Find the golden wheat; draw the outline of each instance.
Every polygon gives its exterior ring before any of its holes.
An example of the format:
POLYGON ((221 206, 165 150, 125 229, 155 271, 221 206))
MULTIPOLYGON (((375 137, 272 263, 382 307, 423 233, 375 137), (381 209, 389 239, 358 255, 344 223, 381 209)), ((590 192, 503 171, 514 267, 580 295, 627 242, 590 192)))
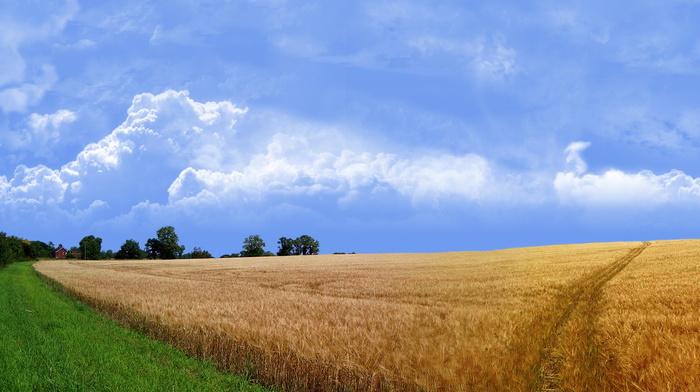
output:
POLYGON ((572 390, 633 388, 660 389, 663 382, 681 386, 700 383, 698 349, 698 268, 691 255, 700 247, 700 241, 676 242, 636 243, 589 244, 513 249, 490 252, 419 254, 297 256, 249 259, 141 261, 44 261, 34 265, 41 274, 64 285, 68 290, 121 323, 136 328, 198 356, 210 358, 223 368, 249 374, 253 379, 288 390, 532 390, 555 389, 572 390), (665 372, 659 383, 647 380, 665 372))
POLYGON ((609 353, 610 358, 607 371, 608 390, 700 390, 700 240, 656 242, 623 271, 610 281, 606 290, 606 305, 596 326, 601 344, 609 353))

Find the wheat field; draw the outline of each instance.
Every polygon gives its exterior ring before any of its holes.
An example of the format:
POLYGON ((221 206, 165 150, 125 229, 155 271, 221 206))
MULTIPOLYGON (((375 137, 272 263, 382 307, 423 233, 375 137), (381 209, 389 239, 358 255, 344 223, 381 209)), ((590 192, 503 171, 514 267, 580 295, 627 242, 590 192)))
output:
POLYGON ((245 374, 256 382, 286 390, 339 391, 374 391, 569 390, 691 390, 700 384, 700 241, 696 240, 583 244, 458 253, 296 256, 240 259, 115 261, 44 260, 34 266, 46 279, 60 283, 66 290, 123 325, 127 325, 197 356, 212 359, 220 368, 245 374))

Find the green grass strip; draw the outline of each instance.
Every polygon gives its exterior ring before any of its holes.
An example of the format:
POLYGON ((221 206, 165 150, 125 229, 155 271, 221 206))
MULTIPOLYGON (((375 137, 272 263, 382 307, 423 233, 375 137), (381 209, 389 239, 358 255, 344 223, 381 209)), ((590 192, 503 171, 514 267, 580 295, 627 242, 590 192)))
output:
POLYGON ((35 274, 29 262, 11 264, 0 271, 0 391, 266 391, 261 387, 250 384, 240 377, 219 372, 211 363, 193 359, 163 343, 150 340, 141 334, 122 327, 95 313, 81 303, 70 299, 65 295, 53 290, 35 274))

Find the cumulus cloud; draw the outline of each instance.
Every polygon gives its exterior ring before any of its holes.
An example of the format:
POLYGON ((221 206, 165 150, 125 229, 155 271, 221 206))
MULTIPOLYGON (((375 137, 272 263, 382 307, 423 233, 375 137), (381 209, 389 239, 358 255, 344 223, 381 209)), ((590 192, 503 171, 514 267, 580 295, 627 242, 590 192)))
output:
POLYGON ((59 140, 63 129, 63 124, 68 124, 76 120, 76 114, 71 111, 62 109, 52 114, 44 114, 32 113, 24 120, 25 126, 23 129, 16 131, 10 131, 0 136, 0 139, 6 147, 15 150, 26 149, 30 149, 34 152, 41 152, 45 146, 49 146, 59 140))
POLYGON ((402 159, 392 154, 358 153, 346 150, 337 155, 326 152, 313 152, 308 154, 308 160, 294 162, 287 158, 288 149, 294 147, 280 142, 282 135, 278 135, 277 140, 269 144, 267 154, 254 156, 245 169, 228 173, 188 168, 182 171, 169 189, 169 201, 173 202, 202 194, 208 197, 212 194, 224 199, 245 200, 258 200, 270 195, 298 195, 333 194, 340 200, 363 191, 369 194, 378 191, 388 189, 408 198, 415 204, 427 203, 434 204, 442 200, 453 197, 466 201, 478 200, 487 183, 490 172, 488 162, 477 155, 432 157, 426 156, 416 159, 402 159))
MULTIPOLYGON (((45 202, 50 200, 70 203, 64 208, 71 209, 85 208, 93 204, 95 200, 102 200, 111 206, 128 208, 141 201, 160 194, 165 198, 167 188, 182 169, 192 165, 202 168, 217 169, 223 164, 224 154, 214 153, 226 149, 232 140, 234 122, 245 111, 226 101, 201 103, 191 100, 186 92, 168 91, 158 95, 142 94, 136 96, 127 112, 127 119, 110 134, 97 142, 88 145, 77 155, 76 159, 57 170, 52 170, 42 166, 31 168, 20 166, 11 181, 4 180, 2 199, 5 203, 26 202, 45 202)), ((27 140, 48 132, 50 137, 55 128, 76 118, 70 111, 59 111, 51 115, 30 115, 27 119, 27 124, 34 132, 27 140)))
POLYGON ((573 167, 570 171, 558 173, 554 181, 554 187, 561 201, 565 203, 591 207, 612 206, 631 208, 644 208, 667 204, 687 203, 696 204, 700 203, 700 179, 692 177, 678 170, 658 175, 646 170, 635 173, 626 173, 620 170, 612 169, 600 174, 586 174, 586 165, 580 155, 582 151, 591 144, 583 142, 570 143, 566 150, 568 163, 573 163, 573 167))
POLYGON ((16 168, 12 179, 8 181, 6 177, 0 176, 0 199, 3 203, 12 205, 21 204, 51 204, 61 202, 66 189, 66 185, 60 177, 60 172, 42 165, 32 168, 21 165, 16 168))
MULTIPOLYGON (((446 203, 480 202, 492 186, 492 170, 486 159, 474 154, 459 155, 443 154, 403 155, 372 151, 378 148, 362 140, 339 145, 337 131, 299 130, 293 126, 266 136, 249 134, 260 130, 247 130, 247 135, 240 137, 234 125, 247 112, 226 101, 199 103, 190 98, 187 91, 167 91, 161 94, 140 94, 135 97, 123 123, 102 139, 85 147, 74 160, 55 170, 42 166, 31 168, 20 166, 11 180, 0 176, 0 200, 7 205, 21 203, 58 203, 65 211, 95 211, 114 216, 148 208, 160 211, 171 207, 180 212, 185 211, 183 205, 215 208, 285 202, 290 198, 303 205, 312 205, 320 198, 333 200, 337 208, 378 196, 402 198, 409 205, 431 208, 446 203), (262 151, 250 148, 250 138, 262 151)), ((50 132, 54 127, 75 118, 71 112, 60 111, 50 115, 29 115, 27 123, 37 131, 50 132)))

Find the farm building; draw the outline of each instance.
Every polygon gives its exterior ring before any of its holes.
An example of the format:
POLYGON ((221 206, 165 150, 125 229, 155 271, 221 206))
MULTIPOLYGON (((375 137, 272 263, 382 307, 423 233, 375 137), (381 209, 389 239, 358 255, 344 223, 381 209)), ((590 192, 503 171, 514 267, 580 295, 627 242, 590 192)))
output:
POLYGON ((62 244, 59 244, 59 245, 56 251, 55 252, 55 257, 61 259, 66 258, 68 251, 64 248, 62 244))
MULTIPOLYGON (((64 248, 62 244, 59 244, 59 245, 55 252, 55 258, 61 259, 65 259, 68 255, 69 251, 64 248)), ((80 253, 78 252, 73 252, 71 253, 74 258, 80 258, 80 253)))

